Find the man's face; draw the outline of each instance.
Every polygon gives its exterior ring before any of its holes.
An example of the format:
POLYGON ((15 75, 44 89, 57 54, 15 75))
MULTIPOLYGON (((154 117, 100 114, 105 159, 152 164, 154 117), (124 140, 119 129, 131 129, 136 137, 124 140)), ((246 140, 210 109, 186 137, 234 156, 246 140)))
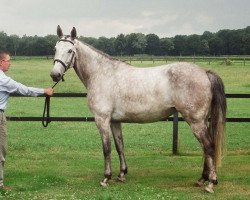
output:
POLYGON ((10 61, 10 56, 7 54, 5 54, 4 58, 0 60, 0 69, 5 72, 8 71, 9 68, 11 64, 10 61))

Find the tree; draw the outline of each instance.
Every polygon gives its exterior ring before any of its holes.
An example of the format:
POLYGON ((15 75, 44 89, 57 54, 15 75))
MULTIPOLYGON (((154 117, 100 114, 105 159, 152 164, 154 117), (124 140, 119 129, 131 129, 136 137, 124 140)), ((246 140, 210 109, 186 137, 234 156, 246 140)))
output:
POLYGON ((186 47, 186 40, 187 36, 183 35, 177 35, 173 38, 174 48, 174 55, 183 55, 181 54, 185 53, 186 47))
POLYGON ((194 55, 199 54, 199 49, 201 45, 199 44, 201 43, 200 40, 200 36, 195 34, 192 35, 188 36, 187 35, 186 44, 185 54, 188 55, 194 55))
POLYGON ((8 43, 8 47, 7 47, 11 54, 15 56, 17 55, 17 51, 19 47, 20 41, 20 40, 19 36, 15 35, 11 35, 10 37, 9 35, 8 43))
POLYGON ((27 36, 25 35, 21 38, 20 38, 18 50, 17 51, 19 55, 26 55, 26 56, 30 55, 30 46, 29 48, 30 38, 27 36))
POLYGON ((84 42, 96 48, 97 47, 98 39, 97 39, 93 37, 85 37, 81 36, 80 35, 79 40, 84 42))
POLYGON ((209 44, 207 40, 206 39, 202 39, 204 40, 201 40, 200 45, 198 51, 199 54, 202 55, 208 55, 209 53, 209 44))
POLYGON ((172 55, 174 50, 174 46, 173 39, 165 38, 161 38, 160 41, 160 55, 172 55))
POLYGON ((242 38, 243 46, 243 52, 242 53, 246 55, 247 53, 249 56, 250 52, 250 30, 249 32, 245 31, 245 33, 242 38))
POLYGON ((208 31, 205 31, 201 36, 202 37, 199 39, 204 40, 208 41, 214 37, 214 34, 208 31))
POLYGON ((144 53, 145 48, 146 46, 146 42, 145 35, 141 33, 132 33, 128 35, 126 35, 126 38, 125 36, 127 42, 125 43, 127 43, 126 50, 127 55, 141 54, 144 53))
POLYGON ((52 55, 54 54, 54 50, 56 43, 58 40, 58 36, 56 35, 48 35, 44 37, 46 38, 45 39, 47 44, 46 49, 47 47, 46 51, 46 55, 52 55))
POLYGON ((230 33, 228 35, 228 49, 229 47, 228 52, 231 55, 236 55, 243 54, 244 52, 244 45, 242 39, 243 41, 243 37, 244 33, 243 30, 232 30, 234 31, 230 31, 230 33))
POLYGON ((145 53, 151 55, 159 55, 160 53, 160 40, 158 36, 154 34, 148 34, 147 36, 146 34, 146 38, 145 36, 146 40, 147 44, 146 43, 145 53))
POLYGON ((36 37, 35 39, 32 48, 33 46, 33 55, 40 55, 44 56, 49 54, 48 50, 49 48, 50 47, 48 42, 45 37, 36 37))
POLYGON ((210 56, 211 55, 219 55, 223 54, 224 45, 223 40, 216 35, 215 35, 208 41, 209 47, 210 56))
POLYGON ((221 30, 215 34, 220 38, 220 39, 223 44, 221 51, 223 55, 228 55, 229 53, 229 36, 230 30, 226 29, 225 30, 221 30))
POLYGON ((7 49, 7 41, 8 39, 7 34, 2 31, 1 33, 0 31, 0 49, 8 50, 7 49))
POLYGON ((126 50, 127 42, 126 44, 126 39, 124 34, 119 34, 116 38, 114 42, 115 55, 119 55, 121 56, 125 54, 126 50))
POLYGON ((114 49, 114 38, 111 38, 109 39, 105 37, 99 37, 96 45, 96 48, 110 55, 114 55, 115 50, 114 49))

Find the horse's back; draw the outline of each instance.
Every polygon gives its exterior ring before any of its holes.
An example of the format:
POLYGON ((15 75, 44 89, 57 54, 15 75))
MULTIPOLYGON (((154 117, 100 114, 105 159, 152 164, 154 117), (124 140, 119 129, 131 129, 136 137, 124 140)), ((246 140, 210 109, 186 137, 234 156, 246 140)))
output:
POLYGON ((177 94, 176 91, 187 93, 192 93, 193 90, 203 90, 199 92, 205 92, 210 91, 210 85, 211 85, 205 70, 196 65, 191 63, 180 62, 156 67, 142 68, 134 68, 136 67, 129 68, 119 71, 119 73, 115 74, 113 84, 114 82, 114 88, 118 89, 117 93, 122 93, 126 95, 133 93, 138 96, 139 94, 144 96, 148 94, 150 96, 165 96, 165 100, 171 102, 177 94))

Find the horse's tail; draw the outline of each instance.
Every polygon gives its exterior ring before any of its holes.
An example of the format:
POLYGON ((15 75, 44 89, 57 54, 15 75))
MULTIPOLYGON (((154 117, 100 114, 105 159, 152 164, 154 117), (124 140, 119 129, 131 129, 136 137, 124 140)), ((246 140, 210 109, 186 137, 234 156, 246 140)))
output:
POLYGON ((217 74, 211 71, 207 71, 207 75, 211 83, 211 87, 212 95, 210 120, 209 129, 209 133, 213 143, 214 149, 214 163, 216 168, 221 165, 221 157, 224 140, 224 133, 226 118, 226 113, 227 107, 223 81, 222 80, 217 74))

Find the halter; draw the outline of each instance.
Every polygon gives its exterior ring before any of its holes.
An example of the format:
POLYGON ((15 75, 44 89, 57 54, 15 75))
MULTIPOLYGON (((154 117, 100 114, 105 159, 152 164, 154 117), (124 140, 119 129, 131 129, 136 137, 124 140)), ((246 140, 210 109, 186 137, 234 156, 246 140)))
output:
MULTIPOLYGON (((73 60, 75 56, 75 51, 73 51, 71 59, 68 65, 65 64, 62 60, 58 59, 54 59, 54 65, 56 61, 57 62, 58 62, 62 64, 65 69, 65 72, 69 69, 72 64, 73 60)), ((64 42, 68 42, 72 44, 73 45, 75 44, 71 41, 65 39, 61 39, 57 42, 63 41, 64 42)))
MULTIPOLYGON (((43 115, 42 124, 46 128, 51 121, 50 116, 50 96, 46 96, 45 100, 44 109, 43 115)), ((58 59, 54 59, 54 63, 57 62, 61 63, 65 69, 65 72, 69 69, 73 61, 75 55, 75 51, 73 51, 71 59, 69 64, 67 66, 62 60, 58 59)), ((73 45, 75 44, 71 41, 64 39, 59 40, 58 42, 62 41, 64 42, 68 42, 72 44, 73 45)), ((59 81, 55 83, 52 87, 53 89, 59 82, 59 81)), ((62 77, 62 81, 64 81, 63 75, 62 77)))

